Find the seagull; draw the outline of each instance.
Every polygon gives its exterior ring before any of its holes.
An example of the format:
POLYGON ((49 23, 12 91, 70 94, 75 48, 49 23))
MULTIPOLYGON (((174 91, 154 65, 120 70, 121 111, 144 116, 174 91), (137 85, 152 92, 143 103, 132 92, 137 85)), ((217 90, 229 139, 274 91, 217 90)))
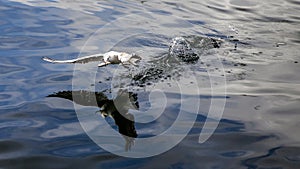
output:
POLYGON ((134 53, 131 54, 123 52, 109 51, 109 52, 102 54, 98 54, 90 55, 74 59, 66 60, 57 60, 46 57, 43 57, 43 60, 52 63, 83 63, 100 61, 101 63, 98 64, 98 67, 102 67, 111 64, 128 64, 136 65, 138 61, 142 60, 140 59, 142 58, 134 53))

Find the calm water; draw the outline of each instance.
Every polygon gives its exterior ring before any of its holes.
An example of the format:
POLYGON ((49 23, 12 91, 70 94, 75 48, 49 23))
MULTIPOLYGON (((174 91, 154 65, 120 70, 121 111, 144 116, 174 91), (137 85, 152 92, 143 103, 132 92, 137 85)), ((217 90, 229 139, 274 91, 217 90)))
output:
MULTIPOLYGON (((166 168, 284 168, 297 169, 300 165, 300 134, 299 129, 300 113, 300 69, 299 65, 300 33, 299 29, 300 15, 300 2, 296 0, 250 1, 227 0, 215 2, 209 1, 112 1, 63 1, 48 0, 42 1, 0 0, 0 70, 1 74, 0 95, 0 168, 166 168), (168 50, 168 41, 175 36, 188 36, 197 49, 197 37, 218 39, 221 44, 220 48, 209 47, 202 50, 201 59, 197 63, 168 68, 168 72, 177 72, 186 79, 177 81, 177 88, 173 81, 164 81, 151 79, 151 83, 145 86, 132 89, 142 112, 150 108, 149 91, 156 89, 166 90, 167 103, 163 115, 158 119, 150 123, 136 123, 135 128, 139 139, 158 135, 170 127, 176 118, 180 107, 178 103, 185 94, 189 98, 202 100, 196 117, 196 121, 189 133, 181 142, 169 151, 153 157, 136 159, 117 156, 101 148, 85 133, 80 124, 72 102, 66 93, 63 97, 68 99, 47 96, 62 91, 67 93, 74 89, 74 65, 57 65, 44 62, 41 58, 45 56, 58 59, 69 59, 84 55, 108 51, 112 49, 129 52, 135 52, 142 56, 146 67, 156 59, 161 59, 162 53, 168 50), (205 121, 212 97, 224 98, 221 91, 217 90, 214 96, 209 95, 208 69, 211 76, 226 77, 227 98, 223 115, 219 125, 214 134, 204 143, 198 144, 199 134, 205 121), (193 87, 181 94, 178 86, 191 85, 191 71, 196 76, 201 94, 193 95, 193 87), (213 61, 207 61, 213 56, 218 56, 224 68, 225 76, 213 61)), ((109 91, 112 80, 121 88, 128 84, 128 78, 123 75, 111 73, 117 70, 124 72, 129 70, 113 65, 97 70, 95 83, 87 83, 92 91, 102 92, 108 100, 115 98, 109 91)), ((95 114, 97 107, 82 107, 81 111, 91 112, 92 117, 102 119, 100 115, 95 114)), ((82 65, 81 69, 94 70, 96 63, 82 65)), ((114 129, 119 130, 112 118, 105 118, 114 129)), ((160 101, 161 94, 153 94, 152 99, 160 101)), ((144 118, 139 119, 139 114, 132 112, 136 119, 148 121, 144 118)), ((87 84, 76 83, 75 90, 87 84)), ((159 110, 160 105, 151 104, 154 110, 159 110)), ((185 111, 192 112, 193 106, 189 106, 185 111)), ((148 113, 150 119, 157 115, 148 113)), ((119 140, 125 144, 125 139, 119 140)))

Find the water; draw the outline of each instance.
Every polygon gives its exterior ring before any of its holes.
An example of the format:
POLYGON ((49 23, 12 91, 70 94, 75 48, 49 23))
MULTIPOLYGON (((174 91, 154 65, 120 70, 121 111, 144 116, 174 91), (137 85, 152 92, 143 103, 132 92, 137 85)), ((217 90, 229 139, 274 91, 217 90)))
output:
MULTIPOLYGON (((299 168, 300 158, 299 112, 300 86, 299 65, 300 59, 298 55, 300 38, 299 25, 299 2, 295 0, 255 1, 244 1, 230 0, 214 2, 208 1, 116 1, 112 2, 92 1, 28 1, 11 0, 0 2, 1 15, 0 28, 1 83, 0 88, 0 164, 1 168, 185 168, 299 168), (111 49, 137 53, 142 56, 146 67, 152 62, 156 64, 168 47, 169 39, 177 35, 189 37, 196 44, 197 37, 214 38, 222 41, 220 48, 207 48, 201 56, 201 60, 194 64, 183 64, 169 70, 173 78, 177 70, 181 76, 174 80, 155 81, 143 87, 129 89, 138 95, 140 111, 149 111, 147 116, 142 116, 137 112, 131 111, 136 120, 147 121, 159 117, 156 121, 144 124, 136 122, 135 127, 139 138, 148 138, 162 133, 171 126, 178 114, 180 108, 179 101, 200 99, 201 103, 195 123, 187 136, 177 145, 169 151, 153 157, 136 159, 117 156, 103 149, 93 142, 83 130, 78 120, 72 101, 60 98, 47 96, 62 91, 74 91, 74 70, 96 71, 96 82, 84 81, 75 85, 75 89, 83 88, 103 92, 109 101, 115 98, 109 91, 111 82, 123 89, 128 83, 129 77, 113 75, 114 70, 126 73, 126 68, 113 65, 104 69, 97 69, 95 64, 75 65, 57 65, 44 62, 41 58, 45 56, 57 59, 70 59, 82 55, 103 52, 111 49), (218 67, 212 56, 218 56, 224 68, 227 86, 226 104, 222 118, 215 132, 206 142, 199 144, 198 140, 212 100, 207 72, 216 77, 222 77, 222 69, 218 67), (167 91, 165 95, 168 99, 163 115, 154 113, 161 112, 159 104, 155 104, 163 95, 154 92, 148 99, 149 92, 153 89, 163 89, 167 91), (178 86, 193 86, 192 75, 196 75, 201 95, 193 95, 193 87, 181 93, 178 86)), ((88 107, 80 106, 80 110, 91 113, 85 115, 98 121, 103 118, 96 113, 98 107, 88 107)), ((112 118, 104 119, 118 132, 118 128, 112 118)), ((116 140, 107 140, 125 145, 125 140, 121 137, 116 140)), ((222 98, 222 90, 216 90, 215 97, 222 98)), ((193 114, 186 113, 187 125, 193 114)), ((193 106, 187 106, 184 110, 188 112, 192 111, 193 106)), ((179 131, 185 129, 185 125, 179 126, 179 131)), ((154 143, 147 146, 157 149, 154 143)), ((84 74, 87 78, 95 75, 84 74)), ((131 147, 138 149, 138 144, 131 147)), ((103 134, 100 127, 99 134, 103 134)))

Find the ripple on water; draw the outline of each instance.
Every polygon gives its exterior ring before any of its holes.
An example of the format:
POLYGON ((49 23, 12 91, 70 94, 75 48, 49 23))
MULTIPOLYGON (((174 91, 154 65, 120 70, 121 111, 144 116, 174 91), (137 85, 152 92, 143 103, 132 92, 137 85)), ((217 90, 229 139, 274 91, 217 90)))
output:
POLYGON ((73 76, 71 75, 58 75, 55 77, 52 76, 52 77, 48 79, 50 83, 51 82, 57 82, 66 81, 70 81, 71 80, 73 76))
POLYGON ((33 125, 34 123, 34 121, 32 120, 13 120, 15 121, 10 121, 0 122, 0 129, 12 127, 28 127, 33 125))
POLYGON ((255 10, 257 10, 260 4, 259 1, 254 1, 246 0, 242 1, 236 0, 229 0, 229 2, 228 2, 230 7, 234 9, 232 10, 236 10, 242 12, 255 13, 255 10))
POLYGON ((15 106, 21 103, 22 102, 20 97, 22 97, 22 93, 20 92, 12 92, 6 91, 8 92, 0 92, 0 107, 3 108, 14 106, 15 106))
POLYGON ((11 98, 11 94, 4 93, 0 93, 0 100, 3 101, 8 99, 11 98))
POLYGON ((300 163, 299 152, 300 151, 299 147, 288 147, 285 146, 281 147, 273 147, 263 154, 259 156, 256 156, 242 161, 243 165, 250 168, 282 168, 293 169, 298 168, 300 163))
POLYGON ((232 151, 221 153, 222 156, 230 158, 234 158, 241 157, 247 154, 247 152, 243 151, 238 151, 240 150, 236 151, 232 151))
POLYGON ((21 66, 11 65, 7 64, 3 65, 5 64, 0 64, 0 76, 6 76, 11 73, 12 73, 20 72, 25 70, 27 69, 21 66))
POLYGON ((0 154, 6 155, 5 154, 14 152, 19 151, 21 151, 23 148, 24 147, 23 144, 16 141, 10 140, 1 140, 0 143, 0 147, 1 151, 0 154))

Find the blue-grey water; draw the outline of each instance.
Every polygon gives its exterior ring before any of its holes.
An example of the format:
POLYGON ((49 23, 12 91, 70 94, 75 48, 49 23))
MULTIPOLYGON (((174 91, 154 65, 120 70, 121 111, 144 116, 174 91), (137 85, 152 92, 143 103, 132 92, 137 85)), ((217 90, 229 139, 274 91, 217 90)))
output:
MULTIPOLYGON (((24 0, 0 0, 0 70, 1 74, 0 93, 0 168, 40 169, 77 168, 202 168, 289 169, 297 169, 300 165, 300 76, 299 57, 300 41, 300 2, 296 0, 283 0, 263 1, 253 0, 191 1, 155 1, 142 0, 136 1, 110 1, 24 0), (180 143, 168 151, 152 157, 144 158, 128 158, 116 155, 103 149, 94 142, 83 129, 79 122, 73 103, 70 98, 46 97, 62 91, 69 92, 82 87, 80 83, 73 84, 76 73, 75 65, 61 64, 51 64, 43 61, 42 56, 58 59, 70 59, 87 54, 101 53, 112 49, 120 51, 135 52, 142 56, 145 68, 153 63, 158 64, 163 52, 168 50, 168 41, 175 36, 186 36, 197 49, 197 36, 206 39, 212 38, 221 42, 219 48, 209 47, 201 49, 201 60, 192 64, 183 64, 166 68, 173 76, 178 74, 186 79, 176 81, 151 79, 144 85, 131 84, 132 91, 137 95, 140 111, 146 111, 151 107, 148 95, 151 90, 158 89, 166 90, 168 101, 161 117, 149 123, 136 123, 135 128, 139 139, 161 134, 172 125, 178 114, 181 99, 196 99, 200 99, 201 103, 196 114, 196 120, 188 134, 180 143), (212 136, 202 144, 198 143, 199 135, 207 116, 212 98, 225 98, 226 102, 220 123, 212 136), (211 96, 208 71, 212 77, 226 77, 226 97, 218 90, 211 96), (194 85, 191 73, 197 77, 200 94, 196 95, 192 87, 182 93, 178 86, 194 85), (211 57, 217 55, 224 68, 216 67, 215 61, 208 62, 211 57)), ((96 69, 95 82, 90 84, 89 89, 104 93, 109 100, 114 98, 108 90, 112 90, 111 82, 122 84, 114 88, 129 86, 128 76, 111 73, 117 70, 126 74, 127 68, 111 65, 103 68, 96 69)), ((82 110, 91 111, 90 115, 101 120, 102 116, 95 114, 97 107, 82 106, 82 110)), ((133 112, 136 119, 146 121, 156 116, 155 111, 145 117, 133 112)), ((82 69, 93 70, 97 64, 80 65, 82 69)), ((112 118, 105 119, 117 132, 118 128, 112 118)), ((152 101, 159 100, 161 96, 153 94, 152 101)), ((154 110, 159 110, 159 105, 153 104, 154 110)), ((184 111, 192 111, 193 104, 184 111)), ((158 144, 146 144, 149 148, 158 144)), ((99 139, 110 139, 103 136, 99 139)))

